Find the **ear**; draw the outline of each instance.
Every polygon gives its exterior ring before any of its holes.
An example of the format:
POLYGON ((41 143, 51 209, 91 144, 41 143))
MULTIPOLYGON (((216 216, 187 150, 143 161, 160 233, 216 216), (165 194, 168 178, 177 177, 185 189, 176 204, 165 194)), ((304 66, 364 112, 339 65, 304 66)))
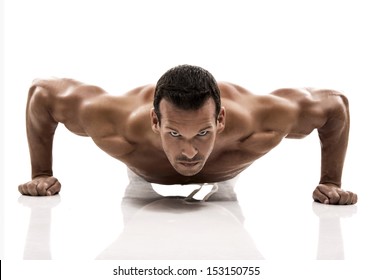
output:
POLYGON ((224 130, 225 126, 226 118, 226 112, 225 107, 221 107, 221 109, 217 119, 217 132, 220 133, 224 130))
POLYGON ((151 121, 151 125, 152 129, 155 133, 159 134, 159 130, 160 126, 159 120, 156 113, 155 112, 154 108, 152 108, 150 112, 151 121))

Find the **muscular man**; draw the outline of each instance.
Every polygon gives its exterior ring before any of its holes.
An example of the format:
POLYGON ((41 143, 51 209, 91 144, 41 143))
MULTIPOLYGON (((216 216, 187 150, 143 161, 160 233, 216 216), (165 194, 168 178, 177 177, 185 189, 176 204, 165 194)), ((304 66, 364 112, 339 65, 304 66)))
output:
POLYGON ((348 142, 349 124, 349 113, 347 98, 340 93, 332 90, 307 89, 279 89, 267 95, 255 95, 240 86, 223 82, 217 83, 209 72, 199 67, 186 65, 181 65, 167 71, 159 80, 156 85, 149 85, 137 88, 121 96, 110 95, 101 88, 68 79, 35 80, 29 91, 27 107, 27 132, 32 168, 32 181, 19 186, 19 191, 25 195, 41 196, 57 194, 61 188, 59 181, 53 176, 52 165, 52 146, 54 133, 58 123, 63 123, 69 130, 78 135, 91 137, 97 146, 113 157, 125 163, 129 169, 149 182, 161 184, 182 184, 219 182, 233 178, 281 142, 282 138, 303 138, 317 128, 321 145, 321 175, 319 183, 312 194, 315 201, 330 204, 356 204, 358 195, 341 189, 342 170, 348 142))

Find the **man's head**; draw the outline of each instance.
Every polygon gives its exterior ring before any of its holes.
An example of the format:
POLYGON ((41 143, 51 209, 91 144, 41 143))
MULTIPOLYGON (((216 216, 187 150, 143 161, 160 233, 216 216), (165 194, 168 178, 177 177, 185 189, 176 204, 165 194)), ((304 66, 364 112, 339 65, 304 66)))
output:
POLYGON ((199 67, 187 65, 181 65, 167 71, 159 80, 156 86, 154 100, 154 107, 151 112, 152 126, 154 132, 160 135, 164 151, 170 162, 177 172, 185 176, 191 176, 200 172, 210 155, 214 147, 216 135, 224 129, 225 119, 225 110, 221 107, 220 92, 214 77, 207 71, 199 67))

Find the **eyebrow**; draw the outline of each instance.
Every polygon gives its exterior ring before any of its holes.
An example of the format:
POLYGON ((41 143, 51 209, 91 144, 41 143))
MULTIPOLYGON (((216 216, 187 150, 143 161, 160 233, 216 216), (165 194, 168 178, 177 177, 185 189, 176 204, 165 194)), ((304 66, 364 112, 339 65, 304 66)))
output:
MULTIPOLYGON (((197 131, 202 131, 212 128, 212 125, 208 125, 208 126, 203 128, 197 131)), ((165 129, 167 129, 175 131, 179 131, 179 130, 169 126, 165 126, 165 129)))
POLYGON ((210 125, 206 127, 198 131, 201 131, 209 129, 213 127, 210 125))

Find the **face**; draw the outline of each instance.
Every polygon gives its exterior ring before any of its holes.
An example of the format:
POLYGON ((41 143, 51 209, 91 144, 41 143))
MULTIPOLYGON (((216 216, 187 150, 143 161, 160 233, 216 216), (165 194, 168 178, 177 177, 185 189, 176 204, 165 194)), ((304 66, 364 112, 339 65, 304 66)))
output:
POLYGON ((163 149, 168 159, 176 171, 182 175, 187 176, 192 176, 200 172, 204 166, 214 147, 217 134, 223 130, 225 125, 225 109, 222 107, 216 122, 215 115, 215 102, 210 98, 199 110, 185 110, 179 109, 166 100, 160 101, 161 122, 161 126, 153 108, 151 112, 152 126, 153 131, 160 135, 163 149))

